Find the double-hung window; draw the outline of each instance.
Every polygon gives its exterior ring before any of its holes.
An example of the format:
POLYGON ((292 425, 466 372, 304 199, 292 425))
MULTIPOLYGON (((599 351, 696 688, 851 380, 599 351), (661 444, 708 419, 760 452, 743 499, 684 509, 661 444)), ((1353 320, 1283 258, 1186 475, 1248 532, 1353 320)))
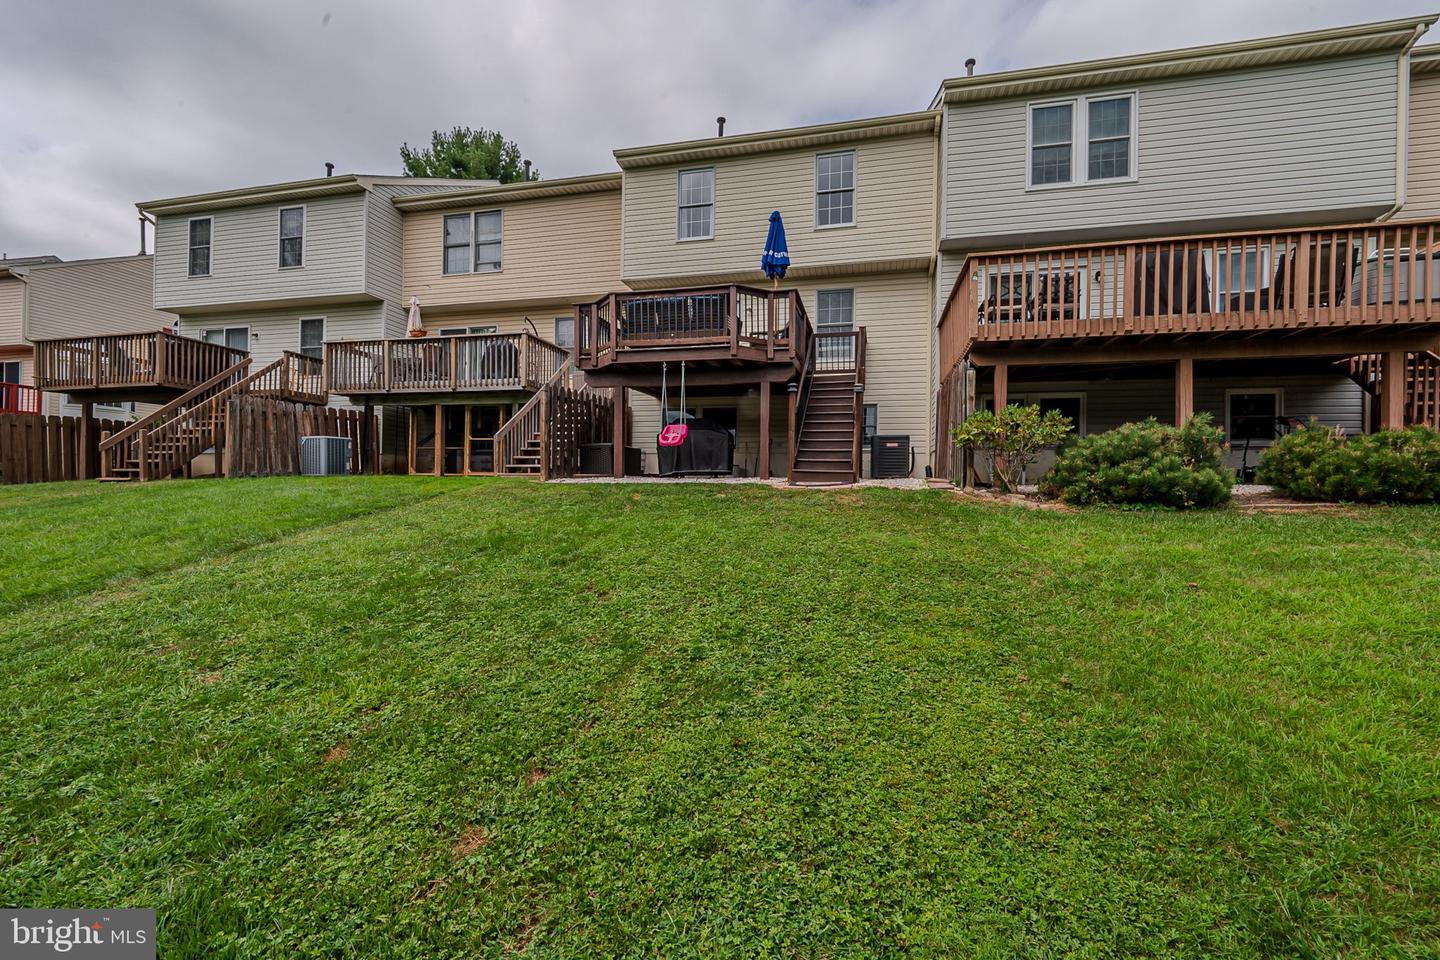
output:
MULTIPOLYGON (((854 289, 849 289, 817 290, 816 329, 817 334, 834 334, 851 332, 854 328, 854 289)), ((818 337, 816 343, 816 358, 822 364, 839 364, 852 358, 853 347, 851 340, 835 337, 818 337)))
POLYGON ((500 210, 445 216, 443 224, 443 241, 444 253, 443 272, 448 275, 476 272, 497 272, 502 269, 503 227, 503 216, 500 210))
POLYGON ((573 315, 554 318, 554 345, 566 350, 573 350, 575 338, 575 323, 573 315))
POLYGON ((279 215, 279 237, 278 266, 282 269, 303 267, 303 255, 305 210, 303 206, 280 208, 279 215))
POLYGON ((1028 105, 1029 145, 1027 184, 1031 187, 1040 187, 1110 182, 1133 179, 1136 174, 1136 94, 1128 93, 1117 95, 1104 95, 1028 105))
POLYGON ((816 228, 854 225, 855 221, 855 155, 854 150, 816 155, 816 228))
POLYGON ((677 201, 678 207, 677 235, 679 240, 697 240, 714 238, 714 167, 694 170, 683 170, 679 172, 677 201))
POLYGON ((300 318, 299 352, 304 356, 316 359, 323 359, 323 352, 325 320, 322 316, 313 318, 300 318))
POLYGON ((188 223, 188 277, 208 277, 211 272, 213 228, 213 217, 192 219, 188 223))

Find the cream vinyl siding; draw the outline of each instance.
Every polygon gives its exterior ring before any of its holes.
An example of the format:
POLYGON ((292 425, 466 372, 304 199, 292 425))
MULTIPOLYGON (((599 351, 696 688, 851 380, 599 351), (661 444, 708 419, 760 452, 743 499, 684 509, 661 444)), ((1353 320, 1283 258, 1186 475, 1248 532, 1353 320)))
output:
POLYGON ((1440 217, 1440 73, 1430 73, 1412 77, 1410 83, 1410 108, 1408 150, 1408 182, 1406 203, 1400 215, 1403 219, 1433 218, 1440 217))
MULTIPOLYGON (((922 476, 931 442, 930 354, 932 277, 922 271, 902 274, 852 276, 781 286, 799 290, 813 326, 817 312, 817 291, 848 288, 854 291, 854 325, 867 328, 866 388, 863 403, 877 404, 880 434, 908 434, 916 451, 916 474, 922 476)), ((758 469, 759 395, 739 397, 691 400, 689 406, 738 407, 737 467, 751 475, 758 469)), ((645 451, 646 470, 657 468, 655 439, 660 427, 660 403, 633 390, 628 394, 632 410, 632 440, 645 451)), ((788 393, 778 384, 772 399, 772 474, 783 477, 787 468, 788 393)), ((671 385, 669 401, 672 410, 679 407, 678 378, 671 385)), ((678 377, 678 370, 672 367, 671 378, 678 377)))
POLYGON ((22 345, 26 343, 23 327, 25 308, 25 283, 17 277, 0 277, 0 347, 22 345))
POLYGON ((28 298, 26 330, 31 341, 110 334, 149 332, 173 326, 179 321, 175 314, 154 310, 152 281, 153 257, 146 256, 70 262, 32 268, 27 275, 28 298))
POLYGON ((468 304, 535 303, 559 299, 592 299, 620 288, 620 191, 612 191, 440 210, 411 212, 404 215, 404 303, 413 295, 419 297, 423 307, 468 304), (443 221, 446 216, 471 213, 481 210, 503 211, 501 271, 443 275, 443 221))
POLYGON ((155 234, 155 307, 162 309, 182 309, 340 296, 363 297, 365 290, 365 228, 367 196, 365 192, 305 199, 304 267, 281 270, 278 264, 279 209, 299 205, 296 201, 215 210, 205 213, 159 217, 155 234), (210 276, 188 277, 188 222, 198 217, 213 217, 210 276))
POLYGON ((934 256, 935 139, 931 134, 921 134, 810 149, 761 154, 715 160, 714 239, 681 241, 677 239, 677 172, 707 164, 690 164, 626 169, 624 173, 624 279, 642 281, 657 278, 742 273, 760 277, 759 262, 773 209, 782 212, 792 264, 797 269, 884 260, 927 258, 934 256), (844 150, 855 152, 855 226, 816 229, 816 155, 844 150))
MULTIPOLYGON (((1313 213, 1385 211, 1395 200, 1395 139, 1397 116, 1397 58, 1388 53, 1143 83, 1138 89, 1137 181, 1027 190, 1027 98, 948 105, 945 118, 946 151, 944 237, 968 241, 989 237, 1053 236, 1064 232, 1313 213)), ((1080 91, 1091 95, 1137 89, 1120 87, 1080 91)))

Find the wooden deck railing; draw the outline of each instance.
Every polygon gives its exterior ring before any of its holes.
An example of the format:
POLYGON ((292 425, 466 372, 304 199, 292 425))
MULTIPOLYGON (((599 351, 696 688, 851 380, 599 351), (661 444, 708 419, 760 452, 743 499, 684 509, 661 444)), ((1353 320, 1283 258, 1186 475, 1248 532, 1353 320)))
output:
POLYGON ((613 294, 592 303, 578 304, 575 309, 579 367, 588 370, 627 358, 642 358, 646 350, 695 348, 765 360, 793 360, 804 355, 809 323, 798 291, 765 290, 741 286, 613 294))
POLYGON ((267 367, 251 386, 250 391, 253 395, 296 402, 320 405, 328 403, 328 392, 325 385, 324 365, 322 360, 286 350, 279 360, 267 367))
POLYGON ((27 385, 5 382, 0 382, 0 414, 40 414, 41 392, 33 387, 27 385))
POLYGON ((151 332, 39 341, 35 343, 36 386, 41 390, 74 392, 156 387, 186 390, 208 380, 246 356, 246 351, 163 332, 151 332))
POLYGON ((1440 252, 1437 248, 1436 221, 1329 227, 1286 231, 1217 234, 974 254, 967 259, 939 323, 941 371, 948 371, 977 344, 1135 335, 1186 334, 1440 322, 1440 252))
POLYGON ((567 351, 527 332, 516 334, 492 334, 402 339, 327 341, 325 367, 328 392, 343 395, 367 395, 405 393, 478 392, 500 390, 536 391, 559 370, 569 357, 567 351))

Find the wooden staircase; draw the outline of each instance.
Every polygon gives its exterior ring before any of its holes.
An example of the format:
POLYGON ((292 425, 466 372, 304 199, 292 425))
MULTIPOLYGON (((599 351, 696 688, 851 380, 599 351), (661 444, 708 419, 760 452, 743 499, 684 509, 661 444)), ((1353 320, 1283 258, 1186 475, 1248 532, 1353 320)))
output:
MULTIPOLYGON (((1405 369, 1404 421, 1407 426, 1419 424, 1440 430, 1440 355, 1428 352, 1407 353, 1405 369)), ((1381 354, 1362 354, 1342 361, 1349 377, 1372 397, 1380 397, 1382 374, 1381 354)))
POLYGON ((802 372, 792 436, 789 483, 849 484, 859 479, 862 465, 861 446, 865 351, 865 330, 861 328, 852 332, 815 334, 802 372))
POLYGON ((613 402, 582 383, 577 385, 573 362, 567 359, 538 390, 497 432, 495 457, 499 472, 515 475, 531 475, 545 479, 573 476, 579 471, 581 447, 589 443, 608 442, 613 421, 613 402))
POLYGON ((254 373, 248 372, 252 361, 248 356, 187 393, 113 435, 102 437, 99 447, 101 480, 110 482, 145 481, 182 474, 199 454, 223 443, 225 415, 230 398, 244 394, 290 398, 309 403, 325 402, 318 390, 318 376, 311 371, 314 361, 289 352, 254 373))

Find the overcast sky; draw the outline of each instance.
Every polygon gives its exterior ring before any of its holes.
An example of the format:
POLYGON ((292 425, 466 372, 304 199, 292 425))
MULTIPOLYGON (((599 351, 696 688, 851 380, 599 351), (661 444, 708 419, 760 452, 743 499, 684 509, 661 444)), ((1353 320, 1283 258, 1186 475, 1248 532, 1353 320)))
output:
POLYGON ((710 136, 721 113, 733 133, 924 109, 944 76, 961 75, 965 58, 976 56, 982 72, 1254 37, 1422 13, 1440 6, 1440 0, 1201 0, 793 0, 755 4, 716 0, 508 0, 504 3, 352 0, 0 0, 5 36, 0 77, 0 254, 82 257, 133 254, 138 248, 135 201, 323 175, 326 160, 343 172, 399 173, 399 144, 426 142, 432 129, 463 125, 495 128, 516 141, 547 178, 612 170, 614 148, 710 136))

